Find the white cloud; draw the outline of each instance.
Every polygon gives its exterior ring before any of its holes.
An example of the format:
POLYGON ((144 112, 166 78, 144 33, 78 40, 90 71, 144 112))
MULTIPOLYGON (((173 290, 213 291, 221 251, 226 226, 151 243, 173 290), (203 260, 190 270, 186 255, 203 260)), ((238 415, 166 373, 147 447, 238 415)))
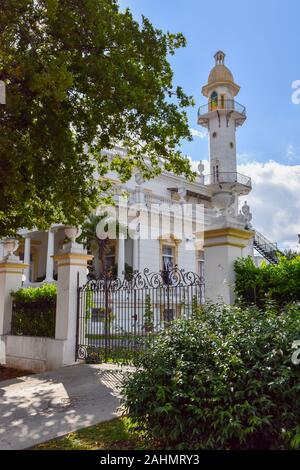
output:
POLYGON ((191 135, 194 137, 198 137, 202 139, 206 137, 207 136, 207 132, 196 130, 198 129, 190 128, 191 135))
MULTIPOLYGON (((238 164, 238 172, 242 174, 250 176, 252 180, 252 191, 246 196, 240 199, 240 206, 246 199, 250 207, 253 217, 252 222, 254 227, 271 241, 276 242, 282 249, 289 248, 300 250, 298 242, 298 235, 300 232, 300 165, 286 165, 271 161, 265 163, 261 163, 253 160, 248 162, 245 153, 245 163, 238 164)), ((209 162, 206 160, 202 160, 205 167, 205 174, 209 174, 209 162)), ((197 171, 198 162, 192 161, 192 168, 197 171)))
POLYGON ((297 244, 298 238, 297 234, 300 233, 300 165, 285 165, 272 161, 266 163, 252 162, 243 164, 238 166, 238 172, 252 177, 252 191, 248 196, 242 199, 248 201, 253 215, 253 226, 272 241, 277 242, 282 248, 289 247, 295 249, 300 246, 297 244))
POLYGON ((245 152, 241 154, 236 155, 238 156, 237 157, 238 164, 244 164, 249 163, 255 161, 255 159, 254 155, 250 153, 245 152))
POLYGON ((293 145, 291 144, 289 144, 287 148, 286 155, 287 160, 290 162, 299 162, 299 156, 296 151, 293 145))

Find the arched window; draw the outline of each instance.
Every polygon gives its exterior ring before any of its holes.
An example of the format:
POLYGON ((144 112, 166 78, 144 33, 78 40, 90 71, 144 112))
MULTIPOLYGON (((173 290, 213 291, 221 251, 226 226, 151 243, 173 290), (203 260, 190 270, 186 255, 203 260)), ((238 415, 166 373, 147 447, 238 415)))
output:
POLYGON ((218 95, 216 91, 213 91, 210 98, 210 108, 212 111, 218 108, 218 95))

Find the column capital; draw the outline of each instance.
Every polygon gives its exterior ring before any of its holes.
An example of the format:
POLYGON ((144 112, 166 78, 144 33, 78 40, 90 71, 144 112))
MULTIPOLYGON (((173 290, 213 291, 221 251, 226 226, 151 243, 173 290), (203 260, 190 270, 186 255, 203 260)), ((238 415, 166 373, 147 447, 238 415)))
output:
POLYGON ((29 265, 20 261, 16 260, 11 260, 7 257, 0 261, 0 273, 15 274, 23 274, 23 270, 29 267, 29 265))
POLYGON ((208 230, 204 232, 204 247, 217 246, 234 246, 242 248, 248 246, 250 240, 254 235, 254 231, 247 230, 231 227, 226 227, 222 228, 219 228, 208 230))
POLYGON ((69 252, 63 253, 59 253, 58 254, 53 256, 53 259, 58 263, 58 267, 65 266, 73 266, 71 265, 78 266, 84 266, 88 263, 86 262, 91 260, 95 257, 86 253, 77 253, 69 252))

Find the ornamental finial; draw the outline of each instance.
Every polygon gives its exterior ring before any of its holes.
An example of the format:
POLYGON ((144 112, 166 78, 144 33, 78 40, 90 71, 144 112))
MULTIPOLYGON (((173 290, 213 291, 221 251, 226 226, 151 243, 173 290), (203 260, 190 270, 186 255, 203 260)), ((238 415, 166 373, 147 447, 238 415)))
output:
POLYGON ((224 64, 225 60, 225 58, 226 54, 222 51, 218 51, 214 56, 216 64, 216 65, 220 64, 224 64))

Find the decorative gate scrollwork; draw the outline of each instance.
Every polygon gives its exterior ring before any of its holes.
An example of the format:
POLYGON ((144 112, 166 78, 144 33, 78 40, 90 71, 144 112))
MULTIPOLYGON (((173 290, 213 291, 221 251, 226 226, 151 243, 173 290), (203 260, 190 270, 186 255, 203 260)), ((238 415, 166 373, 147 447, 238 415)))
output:
POLYGON ((76 359, 84 359, 90 362, 102 362, 110 360, 125 362, 131 362, 134 356, 154 342, 158 333, 169 325, 171 321, 181 318, 190 318, 193 313, 204 300, 204 281, 199 275, 191 271, 187 272, 176 266, 153 274, 147 267, 143 272, 135 272, 122 278, 114 278, 110 272, 105 272, 98 277, 90 280, 83 286, 78 288, 77 342, 76 353, 76 359))

